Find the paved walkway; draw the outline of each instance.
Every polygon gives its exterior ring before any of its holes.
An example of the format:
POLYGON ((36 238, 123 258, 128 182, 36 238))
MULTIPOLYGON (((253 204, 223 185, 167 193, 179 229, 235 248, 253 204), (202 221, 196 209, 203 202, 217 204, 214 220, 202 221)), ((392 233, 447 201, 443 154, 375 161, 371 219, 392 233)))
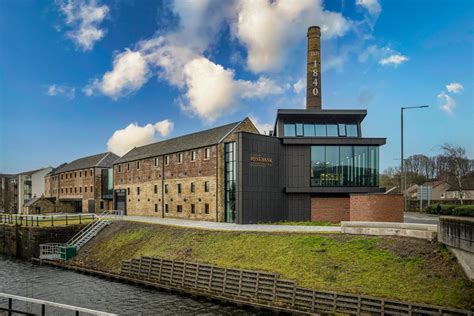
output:
MULTIPOLYGON (((188 220, 184 219, 162 218, 147 216, 124 216, 123 219, 125 220, 173 226, 201 229, 223 231, 259 232, 290 232, 313 233, 337 233, 341 232, 341 226, 309 226, 287 225, 255 224, 250 224, 242 225, 231 223, 188 220)), ((438 216, 434 215, 409 212, 404 213, 404 222, 407 223, 432 224, 438 224, 438 216)))
POLYGON ((331 233, 337 233, 341 232, 341 226, 308 226, 286 225, 278 225, 250 224, 242 225, 229 223, 187 220, 183 219, 160 218, 145 216, 124 216, 123 219, 125 220, 157 224, 184 227, 210 230, 227 231, 256 232, 291 232, 314 233, 328 232, 331 233))

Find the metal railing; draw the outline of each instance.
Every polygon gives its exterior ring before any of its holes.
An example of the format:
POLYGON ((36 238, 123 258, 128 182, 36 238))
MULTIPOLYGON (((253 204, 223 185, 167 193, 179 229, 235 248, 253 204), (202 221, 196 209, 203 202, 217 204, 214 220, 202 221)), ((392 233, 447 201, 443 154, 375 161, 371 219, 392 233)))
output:
POLYGON ((95 214, 91 214, 74 213, 70 214, 48 215, 34 215, 12 214, 0 214, 0 224, 13 225, 23 226, 30 227, 48 226, 52 227, 57 226, 66 226, 76 224, 82 224, 91 220, 93 220, 98 216, 95 214))
POLYGON ((106 210, 99 214, 91 214, 93 217, 91 222, 89 223, 68 241, 62 244, 54 243, 40 244, 40 259, 55 260, 67 260, 71 257, 84 245, 93 238, 106 226, 111 223, 112 220, 121 220, 123 217, 123 211, 117 210, 106 210), (70 256, 65 253, 66 248, 75 248, 74 253, 70 256))
POLYGON ((73 312, 77 316, 81 314, 92 315, 109 316, 113 316, 118 315, 112 313, 104 312, 86 308, 79 307, 38 299, 31 298, 3 293, 0 293, 0 298, 3 298, 7 303, 7 307, 0 306, 0 315, 2 311, 6 312, 6 315, 39 315, 43 316, 47 315, 47 310, 56 312, 55 315, 60 310, 62 315, 67 311, 73 312), (31 304, 35 312, 24 310, 20 310, 21 307, 14 307, 14 303, 19 306, 20 301, 23 305, 27 304, 31 304))

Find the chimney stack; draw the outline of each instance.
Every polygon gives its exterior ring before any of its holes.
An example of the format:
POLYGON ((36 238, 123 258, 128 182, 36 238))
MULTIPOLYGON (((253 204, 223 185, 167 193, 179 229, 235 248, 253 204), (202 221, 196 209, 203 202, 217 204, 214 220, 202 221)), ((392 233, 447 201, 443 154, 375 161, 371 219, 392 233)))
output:
POLYGON ((306 108, 308 110, 321 110, 322 106, 321 93, 322 92, 321 85, 321 65, 320 42, 320 38, 321 34, 319 26, 312 26, 308 28, 307 39, 308 37, 307 56, 307 85, 306 108))

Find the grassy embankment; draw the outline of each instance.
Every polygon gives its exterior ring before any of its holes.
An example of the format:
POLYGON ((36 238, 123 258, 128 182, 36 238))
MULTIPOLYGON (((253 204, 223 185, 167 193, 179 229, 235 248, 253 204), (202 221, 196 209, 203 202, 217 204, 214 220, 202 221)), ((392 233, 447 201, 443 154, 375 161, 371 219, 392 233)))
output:
POLYGON ((352 236, 337 234, 284 234, 217 232, 140 223, 118 222, 108 227, 83 248, 75 260, 78 263, 118 272, 122 260, 143 256, 150 256, 207 263, 225 267, 230 267, 277 272, 282 278, 295 280, 299 285, 316 289, 340 291, 462 308, 468 308, 474 305, 474 284, 467 279, 451 254, 441 245, 421 240, 394 238, 352 236))

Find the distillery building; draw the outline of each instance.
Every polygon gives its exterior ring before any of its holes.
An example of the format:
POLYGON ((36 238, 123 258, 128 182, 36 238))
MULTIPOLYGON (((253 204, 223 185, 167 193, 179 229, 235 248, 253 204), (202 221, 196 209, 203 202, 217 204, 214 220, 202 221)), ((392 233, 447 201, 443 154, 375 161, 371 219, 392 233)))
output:
POLYGON ((306 109, 278 109, 273 130, 269 135, 261 135, 249 119, 204 131, 135 148, 114 163, 114 207, 132 214, 232 222, 241 224, 283 221, 328 221, 337 222, 347 220, 387 221, 403 221, 403 202, 400 195, 385 194, 384 189, 379 187, 379 150, 386 142, 385 138, 364 137, 362 123, 367 114, 366 110, 348 109, 322 109, 321 89, 320 27, 309 27, 308 34, 306 109))

